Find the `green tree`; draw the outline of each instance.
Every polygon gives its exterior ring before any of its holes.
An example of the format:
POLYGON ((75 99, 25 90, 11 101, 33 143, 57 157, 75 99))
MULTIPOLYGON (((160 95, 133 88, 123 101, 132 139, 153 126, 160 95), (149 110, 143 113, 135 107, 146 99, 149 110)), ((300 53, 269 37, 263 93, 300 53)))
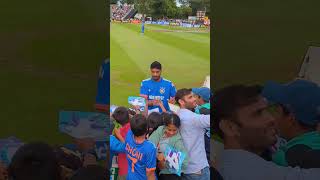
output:
POLYGON ((160 18, 174 18, 177 16, 178 10, 176 5, 176 1, 174 0, 153 0, 153 2, 151 8, 151 13, 152 17, 157 19, 160 18))
POLYGON ((153 1, 154 0, 134 0, 134 4, 136 9, 137 9, 138 12, 142 14, 142 18, 143 20, 145 19, 145 15, 149 15, 151 12, 151 8, 153 1))
POLYGON ((191 7, 192 9, 192 15, 196 15, 196 12, 200 10, 202 11, 206 11, 206 15, 209 16, 210 14, 210 0, 178 0, 178 2, 185 6, 191 7))
POLYGON ((184 5, 180 6, 177 10, 178 12, 177 16, 178 14, 178 18, 186 19, 187 17, 192 15, 192 8, 188 6, 184 5))
POLYGON ((165 16, 169 18, 175 18, 177 15, 177 10, 176 1, 174 0, 164 0, 165 4, 164 2, 165 10, 165 16))

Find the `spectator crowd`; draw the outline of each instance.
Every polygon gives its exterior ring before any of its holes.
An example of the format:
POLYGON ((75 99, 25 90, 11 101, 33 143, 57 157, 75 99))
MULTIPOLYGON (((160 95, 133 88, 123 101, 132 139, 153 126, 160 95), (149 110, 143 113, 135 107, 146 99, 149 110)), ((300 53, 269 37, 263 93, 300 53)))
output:
POLYGON ((141 81, 140 96, 146 99, 146 106, 142 112, 139 107, 128 108, 121 106, 116 108, 111 114, 111 119, 115 125, 110 140, 111 160, 114 155, 118 154, 118 165, 119 169, 117 179, 137 180, 154 179, 176 179, 205 180, 210 179, 210 168, 212 164, 209 157, 210 149, 210 103, 211 93, 210 89, 206 87, 190 88, 182 88, 178 90, 171 81, 161 77, 162 65, 156 61, 150 65, 151 78, 141 81), (172 105, 177 104, 179 110, 173 111, 172 105), (172 159, 172 155, 176 155, 177 159, 172 159))
POLYGON ((111 5, 111 19, 113 20, 122 21, 125 16, 126 15, 133 9, 133 5, 129 4, 126 4, 126 3, 122 5, 111 5))

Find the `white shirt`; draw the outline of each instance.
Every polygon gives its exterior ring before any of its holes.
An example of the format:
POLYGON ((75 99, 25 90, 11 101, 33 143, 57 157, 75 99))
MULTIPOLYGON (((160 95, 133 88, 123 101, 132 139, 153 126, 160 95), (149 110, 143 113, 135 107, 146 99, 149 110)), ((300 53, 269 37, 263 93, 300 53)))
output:
POLYGON ((209 166, 206 155, 204 139, 205 129, 206 128, 210 127, 210 115, 200 115, 193 112, 187 109, 180 109, 177 114, 180 118, 181 122, 180 132, 183 140, 184 145, 188 153, 189 161, 185 174, 190 174, 198 172, 204 168, 209 166))
POLYGON ((278 166, 272 162, 267 161, 263 159, 259 156, 253 153, 243 150, 223 150, 222 154, 218 161, 217 165, 217 169, 224 179, 225 180, 320 180, 320 169, 306 169, 287 167, 278 166))

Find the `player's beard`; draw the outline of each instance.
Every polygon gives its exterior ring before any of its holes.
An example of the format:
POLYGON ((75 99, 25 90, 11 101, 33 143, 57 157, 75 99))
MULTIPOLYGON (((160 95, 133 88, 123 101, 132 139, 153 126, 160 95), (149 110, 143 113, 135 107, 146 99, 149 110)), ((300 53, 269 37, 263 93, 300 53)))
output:
POLYGON ((160 77, 161 76, 152 76, 152 79, 155 81, 159 81, 160 77))

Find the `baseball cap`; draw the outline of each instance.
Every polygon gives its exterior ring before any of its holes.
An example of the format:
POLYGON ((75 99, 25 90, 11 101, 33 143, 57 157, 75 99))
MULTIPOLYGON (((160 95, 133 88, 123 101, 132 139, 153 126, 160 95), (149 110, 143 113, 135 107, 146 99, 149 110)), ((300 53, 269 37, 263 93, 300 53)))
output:
POLYGON ((320 87, 316 84, 310 81, 298 79, 291 82, 287 84, 281 84, 271 81, 267 82, 264 87, 262 94, 270 103, 274 103, 283 105, 288 108, 289 111, 295 116, 297 120, 303 124, 309 125, 313 126, 320 122, 320 87))
POLYGON ((209 88, 205 87, 202 87, 198 88, 192 88, 192 92, 197 95, 199 96, 207 102, 209 102, 211 93, 209 88))

